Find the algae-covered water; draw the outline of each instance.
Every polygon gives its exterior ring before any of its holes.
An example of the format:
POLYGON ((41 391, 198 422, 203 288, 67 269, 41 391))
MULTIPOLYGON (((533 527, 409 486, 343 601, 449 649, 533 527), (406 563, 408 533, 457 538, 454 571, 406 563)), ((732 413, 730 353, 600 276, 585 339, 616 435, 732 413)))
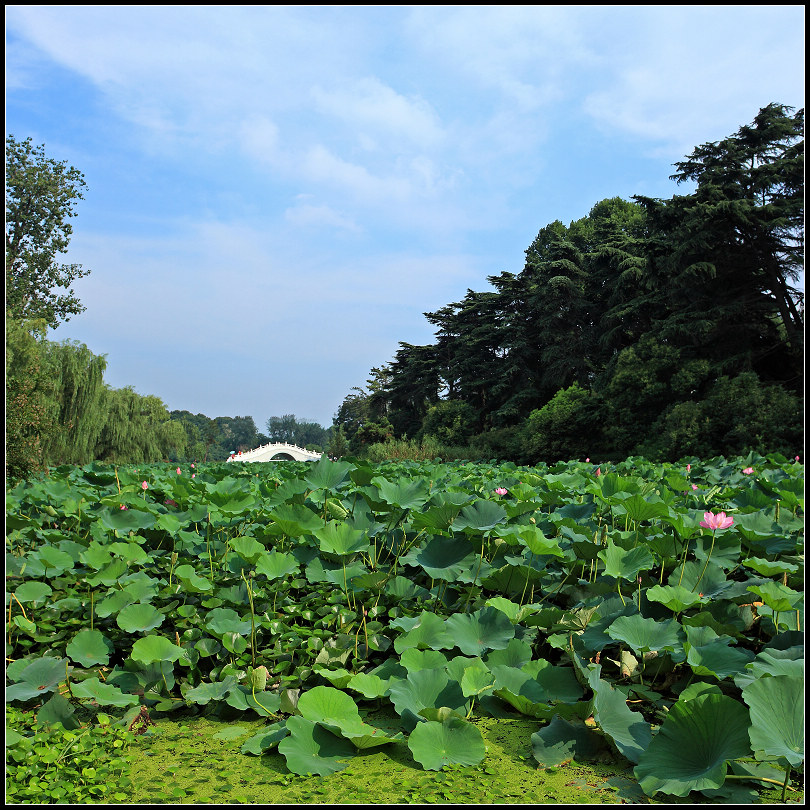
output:
POLYGON ((130 748, 135 803, 410 804, 650 803, 632 779, 632 773, 615 763, 593 764, 570 763, 557 769, 540 769, 532 756, 530 737, 542 724, 531 719, 476 718, 487 745, 487 757, 479 766, 427 771, 415 762, 405 742, 396 742, 353 756, 347 768, 333 775, 304 777, 289 773, 283 756, 274 750, 259 757, 241 753, 241 744, 263 726, 263 720, 226 722, 202 717, 176 718, 156 717, 156 729, 137 738, 130 748))

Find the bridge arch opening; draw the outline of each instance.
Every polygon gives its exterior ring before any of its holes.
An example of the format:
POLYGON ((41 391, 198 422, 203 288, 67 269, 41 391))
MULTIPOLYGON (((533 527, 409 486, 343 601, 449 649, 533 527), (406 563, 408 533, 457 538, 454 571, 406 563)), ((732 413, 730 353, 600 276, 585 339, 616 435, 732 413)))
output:
POLYGON ((272 456, 271 461, 277 461, 281 460, 286 461, 291 461, 296 460, 289 453, 281 452, 282 453, 277 453, 272 456))

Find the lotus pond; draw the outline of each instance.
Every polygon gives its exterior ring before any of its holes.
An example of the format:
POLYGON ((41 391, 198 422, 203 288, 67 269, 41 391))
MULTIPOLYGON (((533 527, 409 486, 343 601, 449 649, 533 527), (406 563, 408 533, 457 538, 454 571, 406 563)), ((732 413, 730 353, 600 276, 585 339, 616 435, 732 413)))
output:
MULTIPOLYGON (((452 801, 454 780, 487 780, 512 756, 551 787, 557 774, 605 794, 587 801, 734 802, 802 799, 804 726, 803 465, 778 455, 654 464, 639 457, 601 466, 582 461, 520 468, 512 464, 336 461, 226 464, 59 467, 7 491, 7 725, 7 796, 44 802, 65 798, 53 774, 73 756, 67 749, 35 778, 17 764, 29 762, 40 733, 130 729, 128 750, 142 762, 145 748, 175 741, 178 751, 194 724, 217 723, 214 736, 251 768, 301 802, 338 801, 349 773, 376 773, 400 802, 452 801), (592 780, 607 762, 618 782, 592 780), (508 728, 514 757, 495 741, 508 728)), ((381 801, 373 783, 347 802, 381 801)), ((565 802, 559 786, 531 800, 565 802)), ((127 797, 156 798, 125 779, 127 797)), ((233 784, 232 800, 256 800, 233 784)), ((523 803, 506 790, 495 802, 523 803)))

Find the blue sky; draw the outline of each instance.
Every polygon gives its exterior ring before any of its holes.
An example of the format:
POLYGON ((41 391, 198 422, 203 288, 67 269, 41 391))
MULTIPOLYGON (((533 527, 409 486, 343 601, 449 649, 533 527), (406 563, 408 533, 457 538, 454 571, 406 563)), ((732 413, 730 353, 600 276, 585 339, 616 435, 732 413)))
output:
POLYGON ((569 224, 603 198, 638 194, 666 198, 686 191, 668 179, 674 164, 699 144, 731 135, 769 102, 804 107, 804 6, 11 6, 6 6, 6 133, 45 145, 47 156, 66 161, 86 175, 85 200, 78 205, 68 260, 92 271, 73 286, 87 310, 52 332, 50 338, 78 340, 108 359, 107 383, 158 396, 169 407, 214 416, 253 416, 260 431, 270 416, 289 413, 327 425, 352 386, 363 386, 371 368, 391 361, 399 342, 432 343, 433 329, 422 315, 488 286, 486 276, 523 267, 524 252, 542 227, 557 219, 569 224))

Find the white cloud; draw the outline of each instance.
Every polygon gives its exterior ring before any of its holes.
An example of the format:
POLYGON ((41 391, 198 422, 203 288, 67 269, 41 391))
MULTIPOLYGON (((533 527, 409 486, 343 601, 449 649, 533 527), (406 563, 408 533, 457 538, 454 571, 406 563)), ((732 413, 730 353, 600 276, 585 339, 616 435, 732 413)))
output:
POLYGON ((406 97, 398 93, 375 77, 366 77, 359 80, 340 84, 328 90, 319 85, 312 88, 311 94, 317 109, 330 116, 339 119, 359 137, 368 137, 368 133, 377 138, 393 139, 398 147, 404 142, 423 148, 432 148, 440 145, 444 135, 439 118, 434 109, 425 101, 417 96, 406 97))

